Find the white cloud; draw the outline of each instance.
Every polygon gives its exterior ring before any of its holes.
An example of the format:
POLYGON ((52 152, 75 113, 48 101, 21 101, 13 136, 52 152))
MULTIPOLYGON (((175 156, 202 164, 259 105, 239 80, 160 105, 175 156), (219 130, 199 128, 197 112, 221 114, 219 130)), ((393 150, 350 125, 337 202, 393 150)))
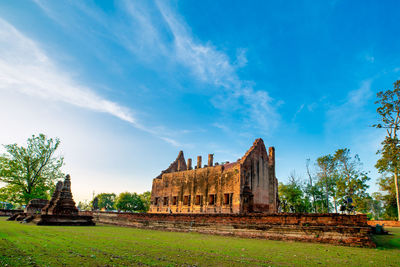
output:
POLYGON ((130 110, 114 102, 105 99, 95 93, 87 87, 79 84, 72 79, 68 73, 59 69, 46 55, 38 46, 36 43, 22 34, 16 28, 0 18, 0 88, 6 90, 16 90, 27 94, 49 99, 49 100, 65 102, 77 106, 99 112, 104 112, 135 125, 137 124, 130 110))
POLYGON ((236 58, 232 62, 227 54, 219 50, 209 42, 203 42, 196 39, 191 30, 179 16, 166 2, 158 1, 156 5, 145 2, 133 2, 127 1, 117 2, 115 16, 106 14, 96 7, 89 4, 73 4, 74 8, 69 9, 72 26, 65 23, 59 18, 63 17, 59 8, 51 8, 47 5, 52 3, 43 4, 40 0, 35 0, 38 4, 49 17, 64 27, 73 29, 70 33, 77 31, 82 35, 102 38, 104 34, 114 42, 123 47, 138 59, 157 70, 162 66, 169 66, 166 71, 170 71, 170 68, 183 67, 198 81, 211 85, 205 93, 212 95, 211 101, 216 108, 227 114, 233 110, 240 111, 244 121, 240 121, 241 125, 262 129, 264 133, 273 129, 278 125, 280 118, 276 111, 277 104, 265 90, 255 90, 253 82, 240 79, 237 73, 237 68, 244 67, 247 63, 246 48, 238 48, 236 58), (89 32, 74 24, 74 16, 86 16, 94 27, 105 31, 101 33, 97 31, 89 32), (129 21, 122 20, 118 17, 128 17, 129 21))
POLYGON ((301 104, 300 106, 295 113, 292 119, 292 121, 295 121, 298 114, 304 109, 305 105, 306 104, 301 104))
POLYGON ((177 142, 170 138, 166 137, 155 129, 141 125, 133 115, 132 110, 117 103, 106 99, 95 92, 90 88, 77 82, 68 72, 59 68, 34 41, 24 35, 6 21, 0 19, 0 89, 5 90, 18 91, 25 94, 46 99, 50 101, 59 101, 90 110, 109 114, 129 123, 135 127, 151 134, 175 146, 180 146, 177 142))
MULTIPOLYGON (((360 87, 357 89, 350 91, 346 97, 343 103, 338 105, 334 105, 329 108, 326 113, 327 120, 325 125, 328 132, 334 133, 338 127, 349 128, 355 127, 359 127, 358 123, 363 122, 367 119, 366 114, 363 109, 367 105, 371 98, 372 94, 371 86, 372 80, 368 79, 363 81, 362 80, 360 87)), ((364 126, 368 126, 368 122, 367 124, 364 126)))
POLYGON ((237 58, 237 64, 232 64, 229 57, 224 53, 220 51, 209 43, 205 44, 195 40, 189 29, 185 24, 168 6, 159 1, 158 6, 161 13, 173 35, 174 39, 174 55, 176 59, 192 71, 195 77, 202 81, 218 87, 225 91, 219 92, 213 102, 216 107, 230 110, 238 108, 239 98, 245 104, 239 107, 243 111, 244 115, 247 119, 246 124, 252 127, 270 131, 278 125, 280 118, 276 111, 277 104, 269 95, 267 91, 259 90, 255 90, 252 82, 241 80, 237 73, 237 67, 241 67, 247 64, 247 60, 245 56, 246 49, 239 50, 237 58))
POLYGON ((235 65, 238 67, 245 67, 247 65, 248 61, 247 57, 246 56, 247 49, 238 49, 237 52, 235 65))

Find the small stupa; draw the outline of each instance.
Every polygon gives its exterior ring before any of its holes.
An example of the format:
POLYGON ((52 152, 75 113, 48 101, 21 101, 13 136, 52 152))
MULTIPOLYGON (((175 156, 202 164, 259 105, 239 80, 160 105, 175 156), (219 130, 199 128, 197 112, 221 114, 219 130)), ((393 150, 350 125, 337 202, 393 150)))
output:
POLYGON ((96 224, 93 221, 93 217, 85 215, 80 215, 72 196, 70 175, 66 175, 64 182, 59 181, 56 186, 56 190, 55 190, 49 203, 43 208, 40 217, 40 219, 37 223, 37 225, 72 225, 91 226, 96 224))

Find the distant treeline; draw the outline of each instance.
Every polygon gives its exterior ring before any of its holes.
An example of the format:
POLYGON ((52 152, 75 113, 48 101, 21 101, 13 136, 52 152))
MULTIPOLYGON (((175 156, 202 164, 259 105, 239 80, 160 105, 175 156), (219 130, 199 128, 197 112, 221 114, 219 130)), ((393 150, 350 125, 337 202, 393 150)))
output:
POLYGON ((117 196, 116 194, 112 193, 104 193, 98 194, 90 201, 80 201, 78 204, 78 209, 83 210, 97 210, 112 211, 114 210, 128 212, 148 212, 150 205, 150 200, 151 192, 147 191, 141 194, 125 192, 121 193, 117 196))
POLYGON ((282 212, 294 212, 317 213, 338 212, 347 213, 366 213, 370 219, 397 219, 395 189, 392 177, 383 176, 378 181, 381 192, 376 192, 371 195, 366 191, 369 187, 367 183, 370 179, 367 172, 362 170, 362 164, 358 155, 351 155, 350 150, 346 148, 342 149, 338 149, 334 154, 330 154, 318 157, 313 164, 307 158, 305 177, 299 176, 294 170, 290 175, 287 183, 279 183, 279 188, 280 208, 282 212))

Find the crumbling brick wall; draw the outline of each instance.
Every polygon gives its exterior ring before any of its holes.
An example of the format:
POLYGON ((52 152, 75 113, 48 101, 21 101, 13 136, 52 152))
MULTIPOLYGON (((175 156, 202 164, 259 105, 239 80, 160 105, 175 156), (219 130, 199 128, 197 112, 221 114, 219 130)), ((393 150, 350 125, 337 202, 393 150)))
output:
POLYGON ((226 213, 230 214, 259 212, 260 213, 270 213, 277 212, 279 203, 277 191, 278 183, 275 174, 275 150, 270 146, 268 155, 262 139, 257 139, 252 146, 241 159, 235 162, 221 165, 213 165, 213 154, 209 154, 208 164, 203 167, 200 155, 195 168, 193 170, 191 158, 186 165, 182 150, 176 160, 165 170, 153 180, 151 200, 150 213, 226 213))
POLYGON ((15 214, 22 213, 25 211, 23 210, 14 210, 0 209, 0 216, 7 216, 7 217, 11 216, 15 214))
POLYGON ((370 220, 369 222, 368 220, 368 225, 372 226, 376 226, 377 224, 382 225, 389 227, 400 227, 400 221, 388 220, 370 220))
POLYGON ((92 214, 97 222, 125 226, 129 226, 148 229, 154 229, 170 231, 193 232, 197 232, 210 234, 227 235, 255 238, 281 240, 292 240, 310 242, 316 242, 350 246, 375 247, 375 244, 370 240, 371 228, 367 223, 367 217, 363 215, 317 214, 253 214, 249 215, 233 214, 165 214, 131 213, 95 212, 92 214))

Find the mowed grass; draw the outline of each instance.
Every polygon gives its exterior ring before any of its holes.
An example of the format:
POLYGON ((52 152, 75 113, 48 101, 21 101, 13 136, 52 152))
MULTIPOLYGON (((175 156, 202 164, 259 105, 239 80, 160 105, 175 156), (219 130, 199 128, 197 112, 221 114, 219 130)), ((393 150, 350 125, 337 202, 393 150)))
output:
POLYGON ((74 227, 40 226, 5 221, 6 218, 0 218, 0 266, 194 266, 292 266, 296 265, 309 266, 400 266, 400 229, 396 228, 389 229, 394 235, 376 237, 380 247, 376 249, 347 247, 310 243, 275 241, 206 235, 194 233, 185 233, 167 232, 103 225, 92 227, 74 227))

